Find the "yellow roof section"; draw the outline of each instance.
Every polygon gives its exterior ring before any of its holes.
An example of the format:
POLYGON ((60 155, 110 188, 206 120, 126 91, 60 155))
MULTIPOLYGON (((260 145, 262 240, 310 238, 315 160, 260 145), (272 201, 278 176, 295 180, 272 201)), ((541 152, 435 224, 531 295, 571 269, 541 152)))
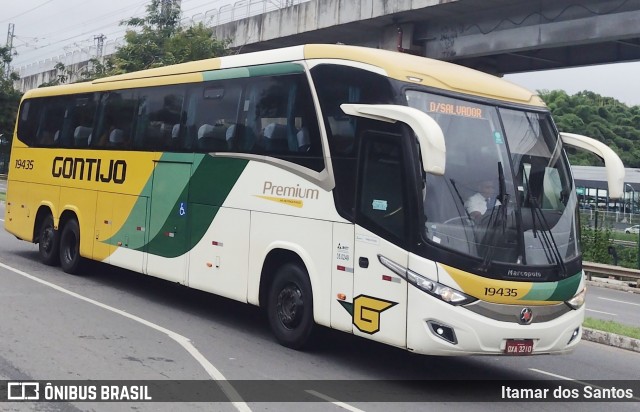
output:
POLYGON ((400 52, 354 46, 336 45, 314 45, 305 45, 305 59, 334 58, 365 63, 379 67, 386 71, 388 76, 403 81, 407 81, 440 89, 517 103, 545 107, 544 103, 535 93, 495 76, 459 65, 400 52), (421 82, 411 81, 410 78, 420 78, 421 82))
POLYGON ((389 77, 399 80, 450 91, 522 104, 544 107, 544 103, 535 93, 500 78, 468 68, 450 63, 399 52, 355 46, 320 44, 311 44, 303 46, 295 46, 281 49, 215 58, 156 68, 103 78, 91 82, 31 90, 25 97, 41 96, 76 93, 117 88, 141 87, 162 84, 195 82, 202 81, 201 73, 218 69, 311 59, 336 59, 357 62, 375 66, 385 71, 389 77))

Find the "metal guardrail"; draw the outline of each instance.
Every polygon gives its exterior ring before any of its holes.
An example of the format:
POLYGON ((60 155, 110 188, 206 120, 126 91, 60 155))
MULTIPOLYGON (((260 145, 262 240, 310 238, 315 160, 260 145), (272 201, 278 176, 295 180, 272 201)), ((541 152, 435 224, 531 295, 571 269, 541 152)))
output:
POLYGON ((605 264, 590 262, 583 262, 583 268, 588 279, 591 280, 592 275, 598 274, 613 277, 620 280, 630 280, 632 279, 636 281, 636 286, 640 288, 640 270, 605 264))

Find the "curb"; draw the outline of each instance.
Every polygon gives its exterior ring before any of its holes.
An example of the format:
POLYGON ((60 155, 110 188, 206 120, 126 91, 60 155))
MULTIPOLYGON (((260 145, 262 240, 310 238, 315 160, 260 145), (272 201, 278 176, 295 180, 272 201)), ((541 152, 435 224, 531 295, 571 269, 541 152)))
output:
POLYGON ((582 339, 615 347, 640 353, 640 340, 616 334, 583 327, 582 339))
MULTIPOLYGON (((588 341, 599 343, 615 347, 640 353, 640 340, 616 334, 583 327, 582 339, 588 341)), ((622 291, 633 293, 640 293, 640 288, 632 287, 621 284, 610 283, 600 280, 587 280, 586 283, 590 286, 600 287, 622 291)))
POLYGON ((590 286, 594 286, 612 289, 627 292, 640 294, 640 287, 633 287, 621 284, 608 283, 604 281, 600 280, 587 280, 586 283, 590 286))

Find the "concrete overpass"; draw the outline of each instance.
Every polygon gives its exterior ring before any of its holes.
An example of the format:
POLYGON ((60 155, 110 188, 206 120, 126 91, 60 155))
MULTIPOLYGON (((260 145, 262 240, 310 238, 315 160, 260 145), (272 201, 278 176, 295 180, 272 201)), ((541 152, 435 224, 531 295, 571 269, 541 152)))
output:
MULTIPOLYGON (((275 11, 253 15, 249 12, 254 4, 266 4, 267 0, 241 0, 224 10, 237 20, 215 26, 216 38, 232 38, 232 46, 241 53, 307 43, 342 43, 404 51, 453 62, 496 74, 502 74, 607 63, 640 60, 640 0, 308 0, 296 0, 285 3, 290 5, 275 11), (248 17, 242 17, 242 10, 247 10, 248 17)), ((18 87, 23 91, 55 78, 55 58, 44 62, 35 70, 25 71, 18 87)), ((79 68, 87 65, 87 61, 74 61, 71 67, 79 68)), ((221 8, 218 13, 218 20, 205 22, 220 23, 221 8)))
POLYGON ((233 39, 232 46, 243 52, 314 42, 355 44, 388 49, 403 48, 424 56, 446 60, 500 74, 606 63, 640 60, 640 0, 395 0, 312 0, 283 9, 216 26, 216 37, 233 39))

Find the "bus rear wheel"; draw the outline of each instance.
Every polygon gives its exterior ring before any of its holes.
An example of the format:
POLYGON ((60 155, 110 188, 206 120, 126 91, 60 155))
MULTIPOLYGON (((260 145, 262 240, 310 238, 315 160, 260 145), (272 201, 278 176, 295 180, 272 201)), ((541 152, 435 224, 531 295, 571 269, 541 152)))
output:
POLYGON ((72 274, 77 274, 79 271, 81 261, 81 257, 79 252, 80 236, 79 226, 77 220, 71 219, 64 224, 60 238, 60 263, 64 272, 72 274))
POLYGON ((270 287, 267 304, 267 314, 272 331, 280 344, 293 349, 300 349, 306 344, 314 326, 313 311, 313 299, 311 286, 307 272, 297 264, 289 263, 279 268, 270 287))
POLYGON ((39 228, 38 238, 39 254, 41 262, 50 266, 56 266, 59 262, 59 245, 60 237, 59 232, 55 229, 54 224, 53 216, 49 213, 42 222, 39 228))

